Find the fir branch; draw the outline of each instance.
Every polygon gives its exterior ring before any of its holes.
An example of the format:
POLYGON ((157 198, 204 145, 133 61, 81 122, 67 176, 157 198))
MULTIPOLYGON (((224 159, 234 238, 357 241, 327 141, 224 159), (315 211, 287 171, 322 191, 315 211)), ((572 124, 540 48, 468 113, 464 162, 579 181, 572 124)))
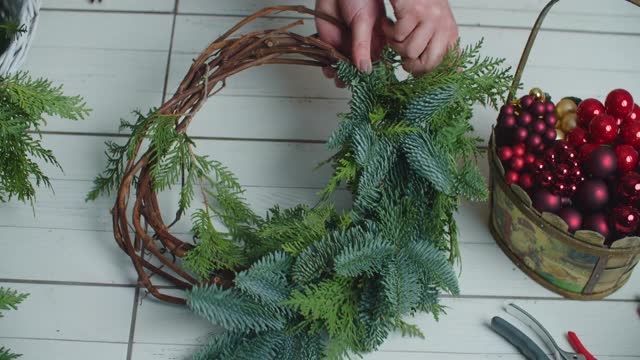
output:
POLYGON ((4 347, 0 346, 0 360, 13 360, 17 359, 22 356, 10 352, 10 350, 4 347))
MULTIPOLYGON (((17 310, 17 306, 25 300, 28 296, 28 294, 21 294, 14 290, 9 289, 0 287, 0 310, 17 310)), ((0 313, 0 317, 4 317, 1 311, 0 313)))
POLYGON ((425 133, 412 134, 407 137, 403 143, 403 148, 413 170, 422 177, 428 180, 440 191, 446 194, 451 194, 454 183, 453 164, 450 156, 434 145, 429 136, 425 133))
POLYGON ((424 275, 429 281, 433 281, 437 286, 446 290, 454 295, 458 295, 460 291, 458 285, 457 276, 447 259, 442 252, 432 246, 426 241, 417 240, 410 243, 403 251, 404 256, 413 263, 415 268, 421 269, 424 275))
POLYGON ((416 337, 422 339, 426 339, 423 333, 417 325, 413 324, 409 324, 402 320, 396 320, 394 323, 394 328, 401 331, 401 335, 404 337, 416 337))
POLYGON ((3 22, 0 26, 0 34, 3 34, 6 39, 12 39, 17 36, 28 31, 25 25, 20 23, 19 21, 10 19, 3 22))

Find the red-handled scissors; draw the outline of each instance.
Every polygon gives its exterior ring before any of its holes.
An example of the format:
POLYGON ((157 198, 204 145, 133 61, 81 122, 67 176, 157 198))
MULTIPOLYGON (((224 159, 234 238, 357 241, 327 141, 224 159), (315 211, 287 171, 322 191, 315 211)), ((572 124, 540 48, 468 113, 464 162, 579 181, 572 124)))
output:
POLYGON ((567 335, 568 335, 568 340, 571 345, 576 352, 585 356, 586 360, 597 360, 585 347, 582 343, 578 337, 573 331, 569 331, 567 335))

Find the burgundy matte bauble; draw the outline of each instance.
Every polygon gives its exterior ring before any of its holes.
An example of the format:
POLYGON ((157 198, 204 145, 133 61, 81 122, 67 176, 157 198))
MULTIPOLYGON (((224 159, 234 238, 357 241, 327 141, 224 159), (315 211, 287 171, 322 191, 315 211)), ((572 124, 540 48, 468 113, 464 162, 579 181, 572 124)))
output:
POLYGON ((522 97, 521 97, 519 101, 520 105, 522 108, 523 109, 528 109, 533 103, 536 99, 532 96, 530 95, 526 95, 522 97))
POLYGON ((534 179, 532 175, 528 173, 521 173, 523 174, 519 174, 518 185, 524 189, 524 190, 528 190, 532 188, 534 184, 534 179))
POLYGON ((616 194, 618 198, 624 202, 629 203, 637 203, 640 199, 640 175, 636 172, 629 172, 620 178, 617 184, 616 189, 616 194))
POLYGON ((639 153, 630 145, 624 144, 616 146, 614 150, 617 158, 617 170, 622 174, 627 173, 635 169, 637 162, 638 164, 639 153))
POLYGON ((615 152, 611 148, 604 146, 600 146, 591 152, 585 164, 587 172, 594 177, 599 178, 605 178, 613 174, 617 169, 617 158, 615 152))
POLYGON ((542 117, 546 112, 546 107, 544 103, 538 100, 537 100, 533 102, 533 104, 529 107, 529 111, 533 116, 538 117, 542 117))
POLYGON ((543 133, 547 130, 547 126, 545 123, 542 119, 537 119, 531 124, 530 128, 534 133, 541 134, 545 134, 543 133))
POLYGON ((552 186, 553 184, 554 177, 552 172, 548 170, 543 170, 537 174, 536 182, 543 188, 548 188, 552 186))
POLYGON ((637 230, 640 223, 640 214, 638 210, 631 206, 627 206, 623 205, 615 208, 611 211, 610 218, 610 224, 613 228, 618 236, 625 236, 629 235, 633 233, 637 230))
POLYGON ((515 144, 519 144, 524 142, 527 138, 529 133, 526 128, 522 127, 519 127, 514 129, 513 136, 513 143, 515 144))
POLYGON ((526 149, 524 144, 517 144, 512 147, 513 153, 513 155, 518 156, 524 156, 526 149))
POLYGON ((564 179, 569 176, 570 172, 569 166, 567 164, 563 163, 562 164, 558 164, 555 169, 555 173, 556 177, 560 179, 564 179))
POLYGON ((566 141, 570 144, 576 148, 577 148, 582 145, 587 143, 587 133, 585 129, 578 127, 574 129, 570 132, 570 133, 566 135, 566 141))
POLYGON ((605 108, 607 113, 615 117, 625 118, 631 111, 634 105, 633 99, 631 94, 627 91, 623 89, 617 89, 610 92, 607 97, 605 101, 605 108))
POLYGON ((533 120, 533 117, 529 112, 523 111, 517 116, 517 122, 518 126, 522 127, 526 127, 530 125, 533 120))
POLYGON ((504 162, 510 160, 513 155, 513 151, 510 147, 506 146, 502 146, 497 149, 497 154, 499 159, 504 162))
POLYGON ((565 207, 560 210, 557 214, 559 216, 567 223, 568 227, 568 231, 572 233, 577 230, 581 229, 582 223, 582 215, 577 209, 570 207, 565 207))
POLYGON ((500 109, 500 114, 501 116, 508 115, 514 115, 515 111, 515 107, 514 106, 509 104, 504 104, 500 109))
POLYGON ((547 128, 544 133, 543 136, 543 142, 548 144, 553 142, 556 140, 557 134, 556 130, 553 128, 547 128))
POLYGON ((576 112, 578 120, 578 126, 586 128, 593 118, 597 115, 603 114, 605 111, 604 105, 596 99, 590 98, 582 101, 578 106, 576 112))
POLYGON ((543 159, 546 163, 551 165, 555 165, 558 158, 558 155, 554 148, 549 148, 544 151, 543 155, 543 159))
POLYGON ((556 108, 553 102, 549 101, 546 101, 545 104, 545 109, 548 115, 549 114, 554 114, 555 112, 555 108, 556 108))
POLYGON ((503 127, 508 129, 515 128, 517 124, 517 123, 516 119, 514 115, 503 115, 505 116, 501 116, 498 120, 498 126, 503 127))
POLYGON ((633 108, 629 115, 628 115, 626 119, 629 120, 636 121, 640 121, 640 105, 639 105, 636 103, 635 103, 633 108))
POLYGON ((588 215, 584 217, 582 227, 585 230, 589 230, 597 232, 601 234, 605 239, 609 239, 611 235, 610 228, 608 224, 607 217, 602 213, 597 213, 595 214, 588 215))
POLYGON ((560 196, 553 194, 544 188, 534 192, 532 199, 533 207, 537 210, 541 212, 550 212, 555 213, 560 209, 561 205, 561 200, 560 196))
POLYGON ((505 172, 505 183, 508 184, 514 184, 518 182, 518 180, 519 176, 517 172, 512 170, 509 170, 505 172))
POLYGON ((549 113, 544 116, 544 121, 547 126, 551 128, 555 128, 557 122, 557 118, 555 114, 553 113, 549 113))
POLYGON ((591 211, 595 211, 604 207, 609 202, 609 192, 607 184, 603 180, 597 179, 589 179, 582 183, 576 192, 575 199, 582 210, 591 211))
POLYGON ((526 142, 527 148, 532 149, 537 149, 542 143, 542 138, 539 134, 535 133, 530 133, 526 140, 526 142))
POLYGON ((512 156, 512 157, 509 161, 509 167, 513 170, 517 172, 520 172, 524 167, 525 163, 523 157, 517 156, 512 156))
POLYGON ((525 166, 530 167, 532 166, 536 159, 535 155, 531 153, 525 153, 525 154, 523 157, 525 162, 525 166))
POLYGON ((640 121, 625 120, 622 125, 620 129, 620 136, 622 143, 632 145, 636 150, 640 150, 640 121))
POLYGON ((602 144, 609 144, 613 142, 616 138, 618 136, 619 128, 617 125, 616 120, 613 116, 606 114, 601 114, 594 117, 589 124, 589 136, 592 142, 602 144))
POLYGON ((586 161, 594 150, 600 147, 600 145, 598 144, 586 143, 579 147, 578 152, 578 156, 580 161, 586 161))

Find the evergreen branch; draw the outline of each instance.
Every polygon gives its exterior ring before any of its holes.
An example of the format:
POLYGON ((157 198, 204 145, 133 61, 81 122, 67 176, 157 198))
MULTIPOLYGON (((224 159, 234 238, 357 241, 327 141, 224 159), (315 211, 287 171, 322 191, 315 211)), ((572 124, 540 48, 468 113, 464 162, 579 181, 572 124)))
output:
POLYGON ((458 285, 457 277, 451 265, 442 252, 432 246, 428 242, 416 240, 410 243, 403 252, 404 256, 412 262, 414 266, 422 270, 425 276, 429 281, 433 281, 437 286, 447 290, 454 295, 458 295, 460 291, 458 285))
POLYGON ((446 194, 451 194, 454 183, 453 166, 450 156, 442 151, 440 148, 435 147, 429 136, 425 133, 412 134, 407 137, 403 143, 403 147, 412 169, 420 176, 428 180, 440 191, 446 194))
POLYGON ((27 32, 27 29, 25 25, 20 23, 19 21, 10 19, 3 22, 0 26, 0 33, 2 33, 6 39, 11 39, 20 34, 27 32))
POLYGON ((452 85, 446 85, 431 90, 411 101, 406 108, 405 112, 405 116, 410 125, 417 127, 424 127, 429 125, 429 121, 437 112, 442 110, 449 106, 456 97, 457 93, 457 88, 452 85))
MULTIPOLYGON (((17 310, 17 306, 25 300, 28 296, 28 294, 21 294, 14 290, 9 289, 0 287, 0 310, 17 310)), ((0 317, 4 317, 1 311, 0 313, 0 317)))
POLYGON ((362 274, 372 276, 383 268, 393 250, 392 244, 370 233, 366 233, 364 238, 358 238, 335 257, 335 269, 338 275, 349 277, 356 277, 362 274))
POLYGON ((394 324, 394 328, 400 330, 403 337, 416 337, 422 339, 426 339, 423 333, 417 325, 413 324, 409 324, 402 320, 396 320, 394 324))
POLYGON ((17 359, 22 356, 10 352, 10 350, 4 347, 0 346, 0 360, 13 360, 17 359))

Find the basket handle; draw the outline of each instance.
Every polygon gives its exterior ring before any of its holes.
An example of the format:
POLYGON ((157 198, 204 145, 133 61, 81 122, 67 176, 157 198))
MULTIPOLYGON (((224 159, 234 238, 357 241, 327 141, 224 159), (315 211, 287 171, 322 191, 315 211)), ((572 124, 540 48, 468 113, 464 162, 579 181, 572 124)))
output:
MULTIPOLYGON (((540 13, 531 31, 525 47, 521 56, 513 81, 508 97, 508 101, 513 100, 516 92, 520 84, 521 77, 529 57, 532 48, 538 33, 545 18, 548 13, 555 4, 561 0, 550 0, 540 13)), ((635 6, 640 6, 640 0, 626 0, 635 6)))

